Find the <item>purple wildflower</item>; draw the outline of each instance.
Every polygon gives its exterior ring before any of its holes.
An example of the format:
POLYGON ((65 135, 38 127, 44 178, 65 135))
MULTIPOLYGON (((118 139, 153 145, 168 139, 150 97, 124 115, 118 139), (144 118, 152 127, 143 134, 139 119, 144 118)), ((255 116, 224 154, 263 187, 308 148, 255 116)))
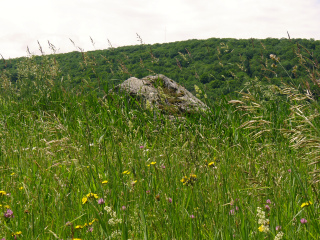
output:
POLYGON ((239 207, 237 205, 235 208, 236 211, 239 211, 239 207))
POLYGON ((100 205, 105 203, 104 199, 102 198, 101 197, 98 201, 99 206, 100 205))
POLYGON ((271 200, 269 199, 267 199, 266 202, 267 204, 271 204, 271 200))
POLYGON ((150 194, 150 190, 147 190, 146 193, 149 194, 150 194))
POLYGON ((229 215, 234 215, 235 213, 235 209, 231 209, 229 213, 229 215))
POLYGON ((270 209, 269 205, 265 205, 265 207, 266 211, 270 211, 270 209))
POLYGON ((291 169, 288 169, 288 172, 291 173, 291 169))
POLYGON ((4 217, 9 218, 14 218, 13 211, 9 209, 6 209, 8 210, 4 213, 4 217))
POLYGON ((301 224, 306 224, 307 222, 308 221, 304 218, 303 218, 300 220, 301 224))
POLYGON ((168 198, 168 202, 171 203, 172 203, 172 198, 168 198))
POLYGON ((93 232, 93 227, 92 227, 88 229, 88 232, 93 232))
POLYGON ((194 219, 196 217, 194 215, 190 215, 190 218, 194 219))
POLYGON ((144 146, 140 146, 140 149, 144 148, 144 146))
POLYGON ((122 210, 126 210, 126 206, 122 206, 122 210))
POLYGON ((166 168, 165 165, 160 166, 163 168, 161 169, 165 169, 166 168))
POLYGON ((72 224, 69 220, 67 223, 66 221, 66 226, 71 226, 72 224))
POLYGON ((280 231, 281 230, 281 226, 276 226, 276 231, 280 231))

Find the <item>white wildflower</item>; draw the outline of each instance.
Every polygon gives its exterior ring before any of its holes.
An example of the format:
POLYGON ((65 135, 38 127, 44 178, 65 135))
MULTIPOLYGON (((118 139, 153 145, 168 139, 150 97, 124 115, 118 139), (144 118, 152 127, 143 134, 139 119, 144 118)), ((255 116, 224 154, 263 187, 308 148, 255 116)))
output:
POLYGON ((274 240, 281 240, 284 234, 284 233, 280 231, 275 237, 274 240))
POLYGON ((116 223, 114 219, 112 218, 111 217, 108 221, 108 224, 112 226, 115 225, 116 225, 116 223))
POLYGON ((269 223, 269 219, 266 219, 265 214, 265 212, 259 207, 258 206, 257 210, 258 224, 268 225, 269 223))
POLYGON ((107 206, 106 207, 105 205, 104 210, 106 210, 108 214, 112 212, 112 211, 111 207, 107 206))
POLYGON ((115 231, 111 233, 111 239, 113 239, 119 236, 121 236, 122 232, 119 230, 115 230, 115 231))

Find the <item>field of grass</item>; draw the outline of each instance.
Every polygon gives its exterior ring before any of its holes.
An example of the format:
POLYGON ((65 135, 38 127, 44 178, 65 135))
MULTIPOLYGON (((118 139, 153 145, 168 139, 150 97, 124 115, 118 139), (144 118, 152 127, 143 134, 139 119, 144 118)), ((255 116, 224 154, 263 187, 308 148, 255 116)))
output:
MULTIPOLYGON (((172 120, 160 113, 142 109, 139 103, 122 95, 108 95, 108 89, 93 89, 85 82, 75 90, 65 88, 62 80, 57 79, 53 63, 45 61, 41 66, 21 66, 19 82, 15 83, 8 82, 5 71, 0 74, 0 212, 0 239, 190 239, 320 239, 319 209, 318 156, 320 139, 319 104, 308 91, 299 91, 292 86, 261 86, 258 79, 247 83, 247 91, 240 94, 238 100, 224 99, 209 104, 210 110, 172 120)), ((310 70, 310 79, 318 75, 316 67, 310 70)))

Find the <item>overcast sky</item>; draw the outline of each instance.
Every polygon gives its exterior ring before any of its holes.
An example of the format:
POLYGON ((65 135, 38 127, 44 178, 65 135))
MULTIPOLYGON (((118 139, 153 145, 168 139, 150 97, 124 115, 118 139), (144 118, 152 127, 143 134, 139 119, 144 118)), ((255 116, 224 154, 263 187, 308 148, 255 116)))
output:
POLYGON ((320 39, 320 0, 112 0, 0 0, 0 53, 6 59, 28 55, 26 51, 27 45, 32 53, 39 54, 37 40, 41 44, 45 53, 51 53, 48 47, 48 40, 57 47, 60 53, 77 50, 68 38, 73 40, 75 44, 86 51, 98 49, 105 49, 109 47, 108 38, 114 47, 139 44, 136 33, 140 35, 144 43, 148 44, 170 42, 192 39, 223 38, 278 38, 287 37, 287 30, 292 38, 320 39), (90 36, 95 44, 91 43, 90 36))

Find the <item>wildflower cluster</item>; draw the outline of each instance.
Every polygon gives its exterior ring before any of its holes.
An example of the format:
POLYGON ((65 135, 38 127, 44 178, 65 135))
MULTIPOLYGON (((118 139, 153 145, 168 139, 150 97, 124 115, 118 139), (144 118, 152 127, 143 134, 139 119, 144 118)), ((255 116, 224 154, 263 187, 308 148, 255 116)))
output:
POLYGON ((259 206, 257 209, 258 224, 261 226, 257 229, 261 232, 269 232, 269 219, 266 219, 265 214, 265 213, 259 206))
POLYGON ((194 185, 194 184, 197 180, 196 176, 197 177, 195 174, 190 174, 190 175, 189 177, 185 176, 180 180, 183 184, 184 185, 188 185, 186 186, 190 185, 194 185))
POLYGON ((92 193, 88 193, 85 197, 82 198, 82 204, 84 204, 88 202, 88 200, 93 199, 98 199, 99 198, 97 194, 92 193))
POLYGON ((156 162, 151 162, 151 163, 147 165, 149 167, 156 164, 156 162))
MULTIPOLYGON (((94 218, 91 222, 87 223, 83 224, 85 225, 77 225, 76 224, 75 229, 82 229, 89 226, 92 226, 93 223, 99 220, 95 218, 95 220, 94 218)), ((92 231, 92 230, 93 229, 89 230, 92 231)))
POLYGON ((117 215, 115 211, 113 211, 111 207, 107 206, 103 209, 107 211, 107 212, 111 217, 110 219, 109 217, 108 224, 112 226, 113 226, 117 224, 122 222, 122 219, 118 218, 117 219, 117 215))
POLYGON ((14 238, 14 239, 18 238, 16 237, 22 234, 22 233, 23 232, 20 231, 12 233, 12 235, 14 238))
POLYGON ((310 201, 302 203, 301 208, 305 208, 304 207, 312 205, 312 203, 313 202, 310 201))
MULTIPOLYGON (((121 218, 117 218, 117 215, 115 211, 113 211, 111 207, 107 206, 103 208, 105 209, 104 210, 108 212, 106 213, 110 215, 110 217, 107 223, 111 226, 114 226, 121 223, 122 221, 122 219, 121 218)), ((109 238, 109 239, 113 239, 119 236, 121 236, 122 232, 120 230, 116 230, 112 232, 110 237, 109 238)), ((124 209, 126 208, 122 207, 123 210, 126 210, 124 209)))
MULTIPOLYGON (((10 206, 6 204, 5 205, 1 205, 5 203, 1 202, 0 204, 0 208, 2 209, 6 209, 4 213, 3 212, 3 217, 4 217, 7 223, 12 219, 14 218, 14 213, 10 208, 10 206)), ((6 192, 6 191, 1 190, 0 193, 0 200, 2 197, 9 196, 12 194, 6 192)), ((18 232, 12 232, 11 234, 16 240, 19 235, 22 235, 22 232, 20 231, 16 231, 18 232)), ((1 224, 1 219, 0 222, 1 224)), ((5 239, 4 237, 3 239, 5 239)))
POLYGON ((274 239, 274 240, 278 240, 282 239, 282 238, 284 234, 281 230, 280 232, 278 232, 274 239))

